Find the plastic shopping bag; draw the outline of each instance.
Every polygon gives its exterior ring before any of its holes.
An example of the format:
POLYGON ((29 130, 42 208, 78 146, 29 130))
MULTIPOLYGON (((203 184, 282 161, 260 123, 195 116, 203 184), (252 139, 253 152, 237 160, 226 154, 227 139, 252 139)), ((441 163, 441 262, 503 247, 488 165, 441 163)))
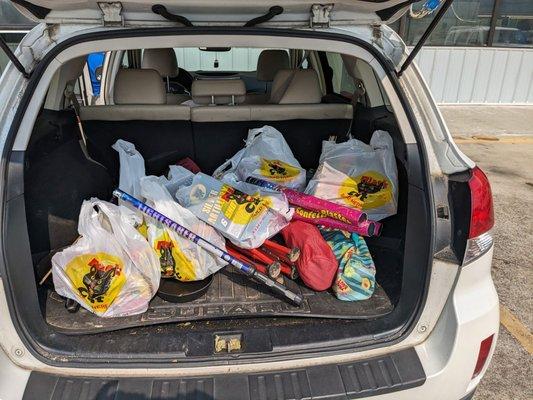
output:
MULTIPOLYGON (((214 273, 226 264, 224 261, 208 252, 189 240, 180 236, 175 232, 166 227, 158 221, 147 219, 148 228, 147 233, 148 241, 158 256, 162 276, 177 279, 181 281, 190 281, 201 280, 214 273)), ((141 192, 148 205, 220 248, 225 248, 225 242, 221 235, 208 225, 199 219, 190 211, 178 204, 163 185, 160 178, 153 176, 141 178, 141 192)))
POLYGON ((119 189, 120 189, 138 198, 140 197, 140 179, 145 176, 145 164, 144 159, 142 156, 132 143, 119 139, 111 147, 119 153, 120 170, 119 177, 119 189))
POLYGON ((285 197, 282 193, 266 190, 262 192, 257 186, 242 182, 238 183, 239 188, 220 181, 201 172, 195 175, 191 185, 180 188, 177 192, 176 197, 180 203, 187 208, 199 218, 216 229, 236 245, 243 248, 257 248, 267 239, 274 235, 287 225, 292 216, 292 212, 285 197))
POLYGON ((338 262, 338 268, 337 275, 332 288, 337 297, 341 300, 350 301, 364 300, 371 297, 375 288, 375 276, 376 270, 371 255, 363 238, 357 234, 336 230, 327 231, 323 230, 321 233, 328 244, 331 248, 338 262))
POLYGON ((364 211, 370 220, 380 220, 397 212, 398 187, 397 170, 392 139, 386 131, 375 131, 369 145, 355 139, 338 144, 324 140, 319 167, 308 185, 305 192, 330 201, 364 211))
POLYGON ((118 206, 93 198, 83 202, 79 218, 78 230, 81 237, 72 245, 52 257, 52 267, 54 286, 58 294, 76 301, 84 308, 102 317, 116 317, 138 314, 146 311, 150 300, 158 289, 160 279, 159 266, 156 256, 147 242, 133 225, 140 222, 135 213, 122 206, 118 206))
POLYGON ((265 180, 298 190, 303 190, 306 182, 306 172, 299 164, 281 133, 271 126, 263 126, 262 128, 250 129, 246 141, 245 148, 241 150, 216 170, 213 175, 215 178, 222 179, 227 175, 233 175, 235 180, 243 181, 250 176, 265 180))
POLYGON ((191 184, 194 177, 194 175, 192 172, 181 166, 174 165, 170 165, 169 170, 168 177, 162 176, 158 178, 161 184, 165 187, 172 197, 174 197, 177 190, 182 186, 187 186, 191 184))

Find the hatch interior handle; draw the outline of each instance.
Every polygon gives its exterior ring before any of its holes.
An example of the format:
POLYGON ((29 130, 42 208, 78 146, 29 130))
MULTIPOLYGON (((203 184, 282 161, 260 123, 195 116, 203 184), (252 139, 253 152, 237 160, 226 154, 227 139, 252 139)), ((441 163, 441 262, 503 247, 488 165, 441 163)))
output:
POLYGON ((157 14, 170 21, 175 22, 181 23, 183 25, 187 27, 192 27, 194 26, 190 20, 183 16, 171 13, 167 9, 164 5, 158 4, 156 4, 151 7, 153 13, 157 14))
POLYGON ((13 63, 16 68, 21 72, 24 77, 24 78, 28 79, 31 77, 31 73, 27 72, 25 68, 21 63, 7 44, 2 37, 1 35, 0 37, 0 48, 4 51, 7 56, 13 63))
POLYGON ((271 6, 267 13, 261 16, 254 18, 250 20, 244 24, 244 27, 252 27, 270 20, 276 16, 282 14, 284 10, 283 7, 275 5, 277 6, 271 6))

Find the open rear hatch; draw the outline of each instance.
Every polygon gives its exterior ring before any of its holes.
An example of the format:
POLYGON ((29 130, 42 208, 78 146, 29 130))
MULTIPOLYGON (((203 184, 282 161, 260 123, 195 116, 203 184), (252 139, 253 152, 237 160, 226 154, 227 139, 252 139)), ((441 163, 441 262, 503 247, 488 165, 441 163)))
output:
MULTIPOLYGON (((177 0, 162 2, 170 14, 183 16, 194 25, 242 25, 251 20, 267 13, 270 6, 281 6, 283 11, 269 22, 273 24, 285 26, 299 26, 313 24, 321 25, 328 24, 337 25, 389 23, 400 17, 415 0, 332 0, 323 5, 312 0, 286 0, 277 3, 254 0, 230 0, 221 2, 217 0, 177 0)), ((110 24, 129 25, 153 23, 158 24, 167 20, 154 12, 153 7, 162 3, 161 1, 137 0, 125 0, 118 2, 105 2, 93 0, 35 0, 29 1, 12 0, 29 17, 49 23, 91 23, 103 21, 110 24)))
MULTIPOLYGON (((207 293, 194 301, 184 304, 170 304, 155 296, 147 312, 140 315, 118 318, 99 318, 83 309, 71 314, 65 307, 65 301, 47 284, 38 287, 39 312, 33 309, 32 335, 47 348, 67 353, 74 359, 82 354, 97 358, 105 351, 119 358, 137 353, 139 359, 145 356, 143 348, 128 345, 127 341, 117 350, 112 343, 135 333, 137 329, 146 333, 158 332, 172 338, 191 321, 194 329, 204 332, 242 330, 245 336, 257 329, 266 329, 271 338, 270 350, 298 343, 316 343, 357 338, 366 342, 400 332, 415 311, 422 295, 426 264, 424 242, 431 239, 428 206, 425 191, 415 184, 423 179, 421 156, 415 143, 405 144, 394 116, 388 107, 360 109, 358 121, 341 121, 352 129, 362 131, 367 143, 374 130, 382 129, 392 133, 398 171, 398 214, 388 217, 382 237, 368 239, 368 246, 376 264, 376 291, 368 301, 344 302, 336 299, 332 292, 314 292, 298 281, 288 281, 289 288, 305 298, 301 306, 294 306, 228 267, 216 274, 207 293), (285 344, 276 332, 298 330, 298 326, 305 326, 306 335, 292 332, 285 344), (413 239, 420 233, 426 240, 413 239), (111 339, 98 342, 98 337, 111 339), (246 324, 255 324, 245 330, 246 324)), ((154 11, 157 1, 129 0, 119 2, 34 0, 30 2, 13 0, 19 8, 36 19, 51 24, 93 25, 138 27, 223 25, 252 26, 257 23, 279 27, 324 27, 332 25, 377 24, 388 23, 401 16, 413 1, 397 0, 373 0, 331 1, 325 5, 303 0, 283 1, 283 11, 262 20, 257 18, 268 14, 271 4, 255 0, 221 2, 214 0, 166 1, 164 5, 171 18, 154 11)), ((71 110, 43 111, 36 122, 28 148, 22 158, 26 161, 24 175, 24 200, 16 206, 25 208, 26 214, 47 218, 51 215, 39 215, 37 198, 47 193, 51 198, 63 190, 72 190, 82 199, 95 196, 108 201, 117 182, 111 182, 97 165, 86 162, 79 147, 78 130, 71 110), (37 173, 33 177, 28 168, 37 173), (35 197, 30 198, 30 187, 35 197)), ((322 131, 312 139, 300 140, 301 120, 295 121, 295 129, 288 129, 287 123, 276 119, 251 126, 231 122, 243 132, 266 124, 274 126, 285 135, 297 158, 309 156, 310 148, 318 148, 334 129, 330 121, 310 118, 306 127, 322 131)), ((202 152, 225 160, 242 146, 242 136, 236 141, 238 147, 226 152, 216 140, 226 132, 215 124, 201 122, 196 124, 193 143, 195 156, 202 152), (205 130, 203 137, 195 132, 205 130)), ((112 130, 130 133, 137 129, 143 133, 168 129, 175 136, 183 127, 156 120, 163 128, 152 130, 133 118, 116 123, 112 130)), ((147 353, 173 355, 171 347, 195 335, 191 330, 184 338, 151 342, 147 353)), ((47 221, 36 230, 29 226, 30 236, 62 234, 48 230, 47 221)), ((50 248, 51 252, 32 253, 34 267, 58 248, 50 248)), ((101 120, 84 125, 88 131, 103 132, 101 120)), ((275 34, 286 35, 306 33, 277 29, 275 34)), ((57 204, 59 216, 73 204, 57 204)), ((318 155, 304 168, 310 169, 318 167, 318 155)), ((215 32, 210 28, 199 28, 202 34, 215 32)), ((14 268, 14 281, 23 274, 14 268)), ((166 171, 146 171, 159 176, 166 171)), ((43 276, 36 272, 37 283, 43 276)), ((11 241, 16 235, 5 235, 11 241)))

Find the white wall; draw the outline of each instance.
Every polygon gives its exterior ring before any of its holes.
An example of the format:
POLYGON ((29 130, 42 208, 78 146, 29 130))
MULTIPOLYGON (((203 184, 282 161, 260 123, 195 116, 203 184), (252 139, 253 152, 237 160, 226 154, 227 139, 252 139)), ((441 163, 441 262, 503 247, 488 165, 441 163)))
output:
POLYGON ((416 61, 431 89, 437 103, 511 104, 533 104, 533 49, 514 48, 424 47, 417 57, 416 61))

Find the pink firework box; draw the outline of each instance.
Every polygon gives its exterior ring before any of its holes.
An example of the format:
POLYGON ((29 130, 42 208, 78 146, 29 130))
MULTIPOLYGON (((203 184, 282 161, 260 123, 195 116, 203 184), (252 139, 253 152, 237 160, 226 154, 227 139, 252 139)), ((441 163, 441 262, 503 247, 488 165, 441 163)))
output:
POLYGON ((379 236, 381 229, 381 223, 373 221, 365 220, 364 222, 357 224, 346 223, 329 217, 324 217, 320 211, 308 210, 296 206, 292 219, 301 221, 317 225, 321 225, 326 228, 337 229, 356 233, 363 236, 379 236))
POLYGON ((287 198, 288 202, 292 205, 320 213, 320 217, 339 221, 347 225, 352 225, 359 226, 367 221, 367 216, 364 212, 344 206, 310 195, 303 193, 266 181, 252 177, 247 177, 246 182, 274 190, 283 192, 287 198))

